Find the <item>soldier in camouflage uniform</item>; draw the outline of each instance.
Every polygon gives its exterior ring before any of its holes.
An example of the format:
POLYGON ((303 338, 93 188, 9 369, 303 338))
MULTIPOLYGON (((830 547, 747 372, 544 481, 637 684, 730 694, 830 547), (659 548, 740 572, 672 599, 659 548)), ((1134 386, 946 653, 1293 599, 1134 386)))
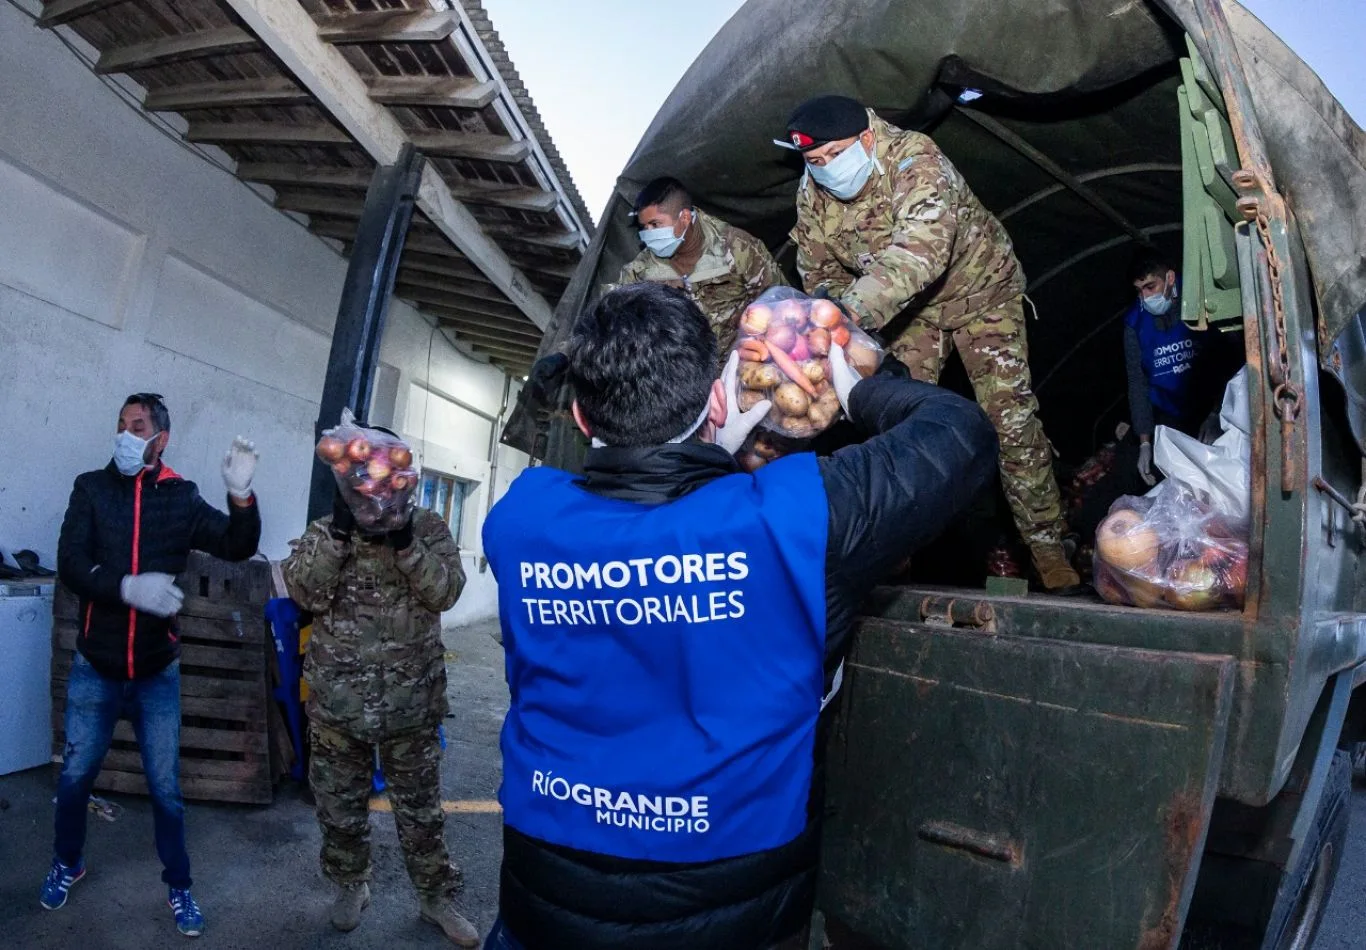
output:
POLYGON ((980 404, 994 423, 999 437, 1001 480, 1017 526, 1030 551, 1045 589, 1072 592, 1081 583, 1063 551, 1060 498, 1052 467, 1052 450, 1037 416, 1038 403, 1031 389, 1022 301, 1026 282, 1006 231, 970 190, 963 178, 928 136, 895 128, 847 96, 823 96, 801 105, 788 123, 791 146, 803 152, 807 167, 797 195, 797 223, 791 235, 798 248, 798 267, 807 293, 823 292, 838 301, 864 328, 877 331, 892 325, 889 349, 920 380, 937 382, 950 347, 960 353, 980 404))
POLYGON ((444 839, 444 817, 441 803, 439 726, 447 711, 447 679, 440 630, 440 614, 454 605, 465 583, 459 550, 443 518, 417 508, 404 528, 375 535, 363 534, 339 495, 332 515, 312 523, 282 566, 289 596, 315 615, 303 674, 309 690, 310 779, 323 836, 322 872, 340 887, 331 920, 337 930, 354 930, 369 899, 369 805, 375 749, 379 752, 408 873, 421 898, 421 914, 461 947, 478 946, 476 929, 454 909, 453 898, 463 885, 460 871, 451 863, 444 839))
POLYGON ((678 180, 662 177, 649 183, 638 195, 634 212, 640 225, 641 242, 646 245, 639 255, 624 267, 616 284, 605 286, 604 292, 622 285, 648 281, 664 283, 685 291, 706 315, 719 343, 718 352, 722 366, 734 344, 740 313, 767 288, 788 283, 766 246, 753 236, 693 207, 691 198, 678 180))

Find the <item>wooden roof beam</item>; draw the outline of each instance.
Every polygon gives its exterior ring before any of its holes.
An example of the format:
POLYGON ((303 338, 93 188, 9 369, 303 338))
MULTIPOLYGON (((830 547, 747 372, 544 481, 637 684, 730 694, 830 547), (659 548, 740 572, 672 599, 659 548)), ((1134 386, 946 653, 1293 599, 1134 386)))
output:
POLYGON ((519 320, 519 312, 512 305, 463 296, 453 289, 438 290, 410 285, 399 281, 395 286, 394 295, 422 303, 442 306, 500 320, 519 320))
POLYGON ((414 130, 407 133, 414 145, 425 154, 431 156, 469 159, 516 164, 525 161, 531 153, 531 146, 527 140, 516 140, 504 135, 483 134, 444 130, 414 130))
POLYGON ((458 334, 470 340, 496 346, 506 344, 518 350, 529 350, 533 351, 539 347, 539 341, 520 337, 515 338, 500 334, 497 330, 476 327, 454 318, 438 317, 443 326, 453 330, 458 334))
POLYGON ((143 104, 145 109, 152 112, 189 111, 200 109, 295 105, 312 103, 312 96, 285 76, 260 79, 196 83, 159 89, 148 92, 143 104))
MULTIPOLYGON (((318 38, 316 24, 302 5, 271 0, 223 0, 317 100, 380 165, 394 164, 404 144, 411 140, 387 108, 371 99, 367 84, 338 49, 318 38)), ((430 162, 425 166, 416 204, 451 243, 481 271, 538 327, 548 328, 552 317, 552 308, 455 195, 430 162)))
POLYGON ((581 235, 577 233, 563 232, 533 231, 523 226, 504 224, 496 225, 490 224, 485 226, 485 230, 496 238, 512 240, 531 245, 559 250, 578 250, 581 245, 581 235))
MULTIPOLYGON (((480 335, 494 339, 520 343, 532 346, 539 346, 540 336, 519 330, 515 331, 508 330, 505 326, 494 326, 486 321, 481 321, 476 318, 456 315, 444 312, 435 314, 441 323, 454 329, 474 335, 480 335)), ((424 308, 431 312, 430 308, 424 308)))
POLYGON ((507 333, 526 338, 526 342, 539 342, 541 334, 537 328, 523 320, 512 320, 495 317, 482 316, 440 305, 425 305, 422 310, 443 320, 453 320, 463 322, 478 329, 507 333))
POLYGON ((301 144, 347 145, 352 143, 351 138, 343 131, 328 123, 267 123, 263 122, 249 123, 224 122, 220 123, 191 123, 185 136, 191 142, 222 143, 301 144))
POLYGON ((94 13, 122 0, 50 0, 44 4, 38 23, 42 28, 51 28, 94 13))
POLYGON ((397 280, 412 286, 436 290, 450 290, 475 300, 487 301, 499 304, 507 304, 506 298, 499 291, 482 282, 471 282, 460 276, 450 275, 442 276, 406 267, 401 264, 397 280))
POLYGON ((440 276, 457 278, 469 282, 478 282, 487 283, 487 279, 469 264, 453 258, 423 253, 414 250, 410 244, 405 244, 405 249, 399 265, 406 270, 440 276))
POLYGON ((240 163, 236 169, 238 177, 244 180, 264 183, 273 186, 285 185, 344 188, 367 190, 374 174, 374 168, 276 163, 240 163))
POLYGON ((520 361, 524 360, 529 362, 535 360, 536 348, 524 348, 508 347, 467 339, 467 341, 471 347, 492 357, 498 357, 520 361))
POLYGON ((229 26, 195 32, 162 37, 149 41, 103 50, 95 66, 95 72, 102 74, 121 73, 166 63, 258 49, 258 42, 252 34, 238 27, 229 26))
POLYGON ((397 9, 346 13, 318 18, 318 38, 332 44, 436 42, 448 38, 458 26, 458 19, 453 12, 427 11, 416 11, 397 9))
POLYGON ((405 76, 401 77, 375 77, 367 79, 371 98, 376 102, 389 105, 458 108, 475 110, 484 108, 496 99, 500 90, 495 82, 480 82, 469 77, 429 76, 405 76))

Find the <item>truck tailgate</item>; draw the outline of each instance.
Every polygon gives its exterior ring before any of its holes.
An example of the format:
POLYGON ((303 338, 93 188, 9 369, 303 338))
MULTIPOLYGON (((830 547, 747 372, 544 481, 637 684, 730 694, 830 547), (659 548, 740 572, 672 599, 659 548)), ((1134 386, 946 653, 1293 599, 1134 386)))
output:
POLYGON ((979 630, 872 619, 863 622, 848 662, 840 711, 831 739, 821 901, 833 936, 848 928, 868 941, 834 940, 837 950, 858 946, 990 950, 1175 947, 1191 890, 1215 793, 1231 701, 1234 661, 1226 657, 1001 636, 979 630))

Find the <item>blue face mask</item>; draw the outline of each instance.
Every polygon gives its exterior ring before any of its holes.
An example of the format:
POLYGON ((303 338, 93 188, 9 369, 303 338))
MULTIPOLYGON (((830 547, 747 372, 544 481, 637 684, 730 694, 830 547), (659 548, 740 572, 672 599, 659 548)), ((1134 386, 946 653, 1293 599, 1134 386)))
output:
POLYGON ((116 436, 113 460, 117 468, 123 475, 131 477, 138 474, 145 466, 145 458, 150 440, 144 440, 125 430, 116 436))
POLYGON ((664 227, 649 229, 643 229, 638 232, 641 242, 653 253, 658 257, 666 259, 672 257, 683 242, 684 238, 691 223, 690 219, 681 235, 675 235, 673 227, 664 227))
POLYGON ((867 183, 873 169, 873 160, 860 139, 856 141, 823 166, 807 163, 807 170, 816 184, 840 200, 850 200, 859 194, 867 183))

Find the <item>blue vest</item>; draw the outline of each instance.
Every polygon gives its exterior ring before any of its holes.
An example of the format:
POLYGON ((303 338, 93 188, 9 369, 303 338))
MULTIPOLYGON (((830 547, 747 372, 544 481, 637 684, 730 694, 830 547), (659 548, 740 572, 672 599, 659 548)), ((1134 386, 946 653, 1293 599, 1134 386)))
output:
POLYGON ((1125 317, 1126 325, 1136 331, 1149 390, 1149 399, 1153 407, 1161 412, 1180 418, 1186 415, 1191 372, 1199 351, 1199 345, 1194 335, 1177 313, 1170 313, 1172 323, 1165 331, 1159 328, 1155 317, 1144 309, 1141 303, 1135 303, 1125 317))
POLYGON ((632 859, 685 863, 733 857, 785 845, 805 828, 814 761, 814 743, 823 687, 827 502, 814 454, 785 457, 752 475, 726 475, 677 500, 655 506, 600 497, 580 488, 574 475, 547 467, 521 473, 485 521, 483 545, 497 583, 511 703, 502 733, 503 780, 499 795, 507 825, 556 845, 632 859))

